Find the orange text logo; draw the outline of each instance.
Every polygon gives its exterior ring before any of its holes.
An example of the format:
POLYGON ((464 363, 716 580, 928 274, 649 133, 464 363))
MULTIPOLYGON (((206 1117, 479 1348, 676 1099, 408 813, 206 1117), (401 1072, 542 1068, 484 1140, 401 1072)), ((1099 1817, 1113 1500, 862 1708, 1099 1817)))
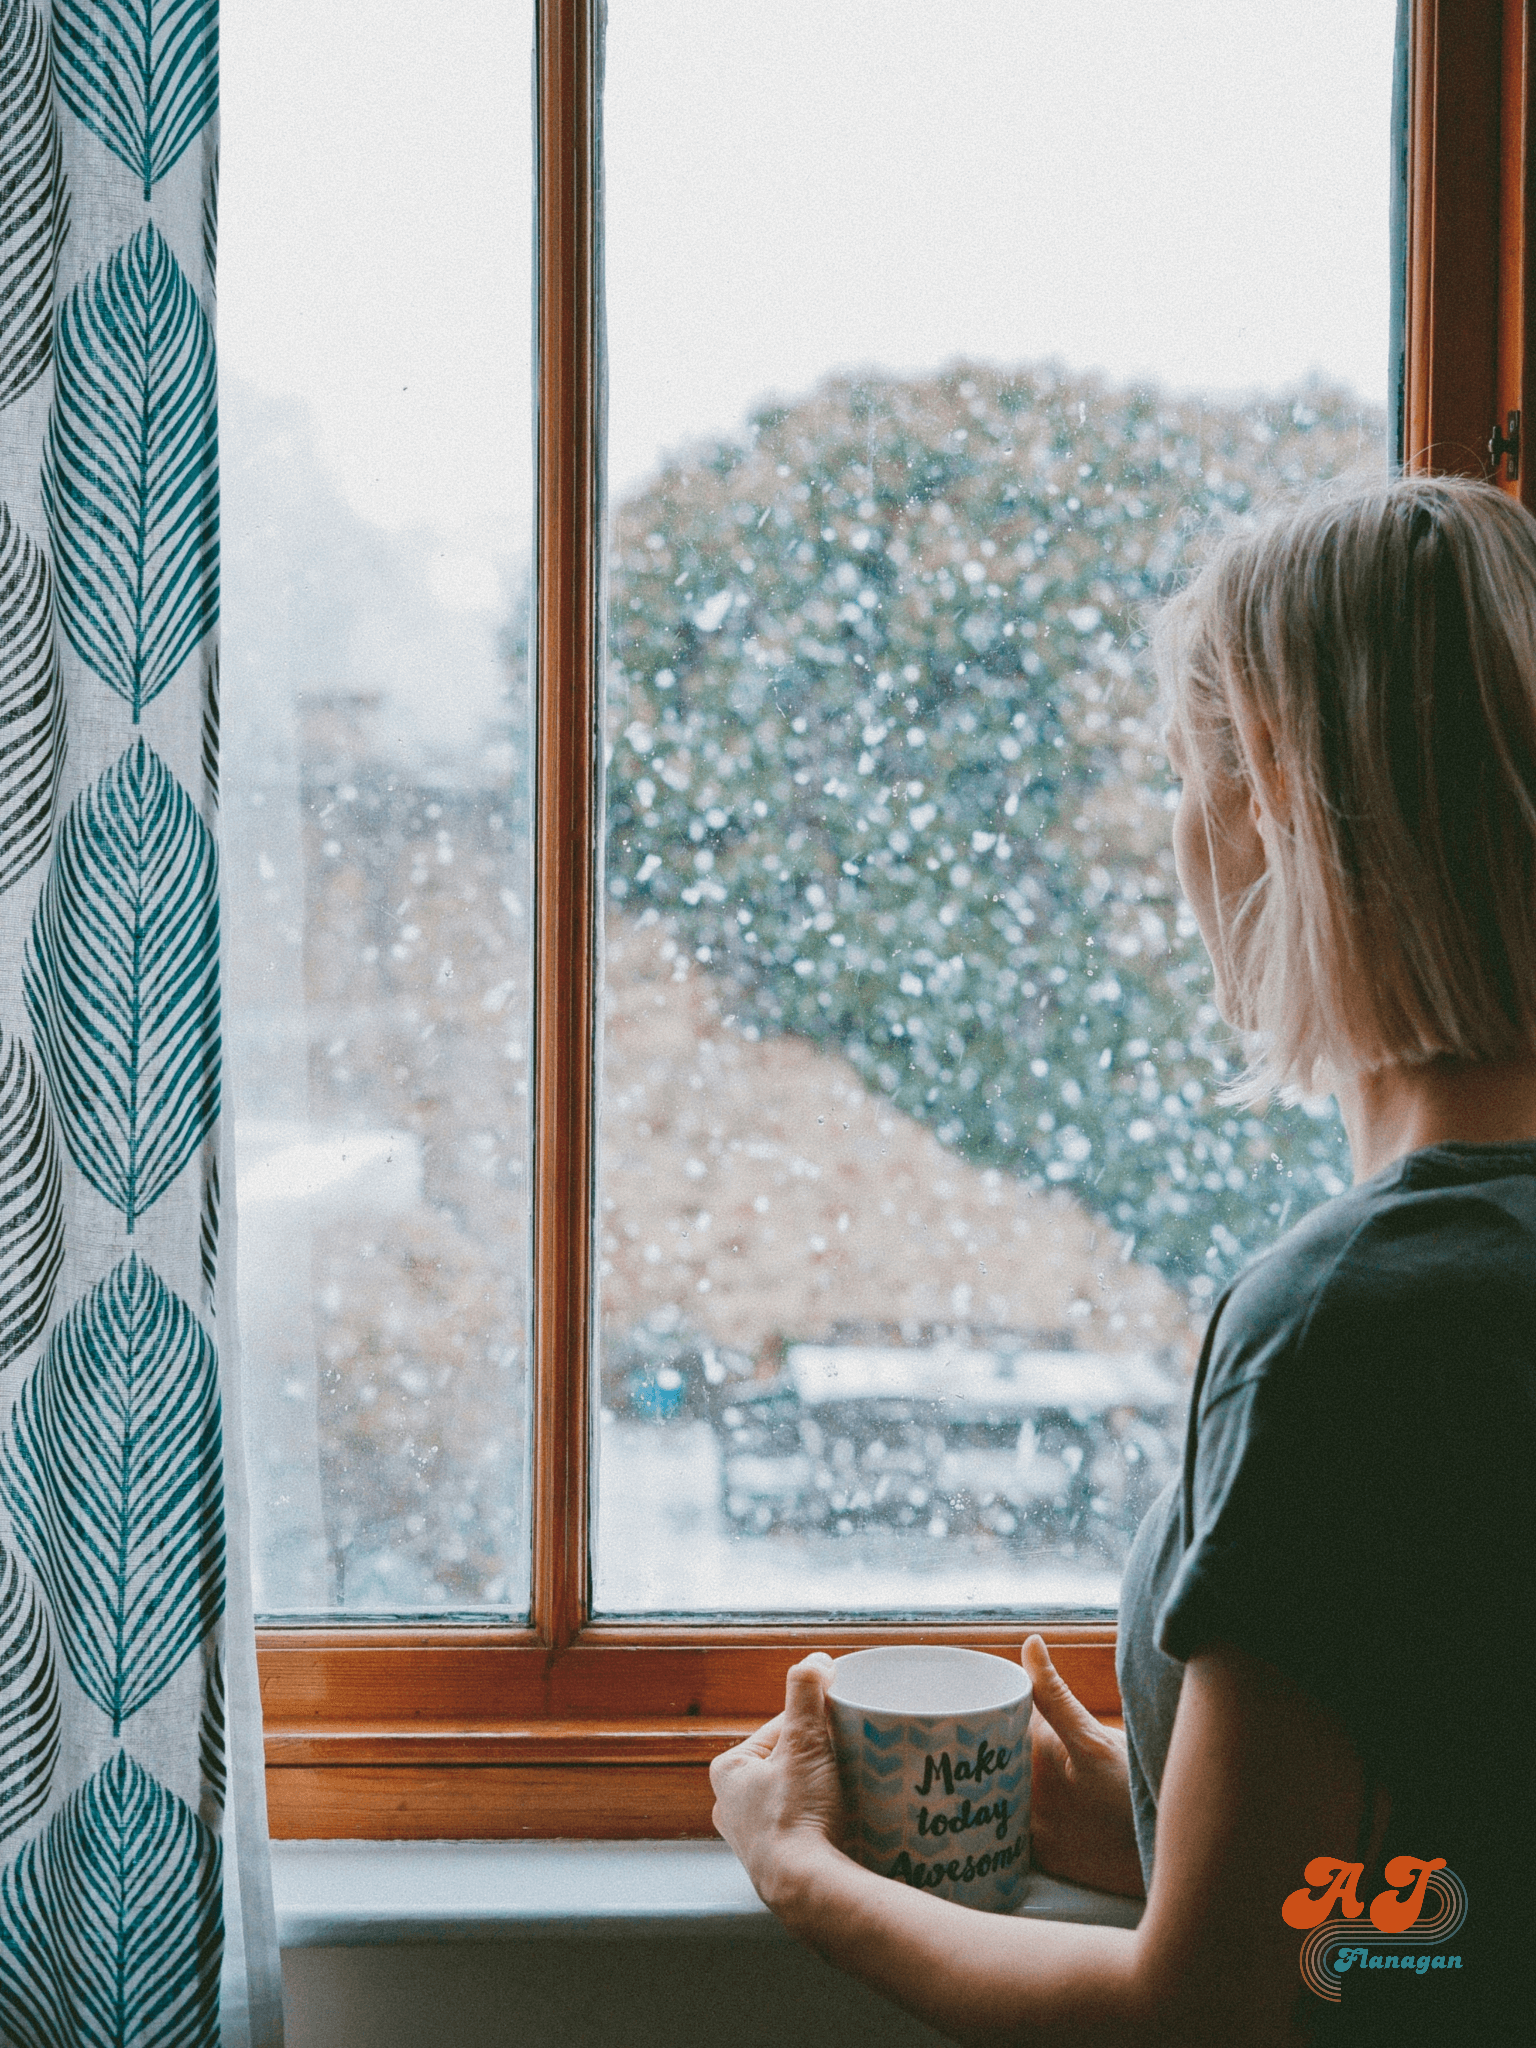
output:
POLYGON ((1327 1857, 1313 1858, 1304 1869, 1305 1885, 1287 1896, 1280 1910, 1286 1924, 1307 1934, 1301 1950, 1300 1970, 1311 1991, 1331 2002, 1339 2002, 1341 1973, 1351 1968, 1407 1970, 1421 1975, 1430 1969, 1461 1968, 1460 1956, 1403 1953, 1400 1948, 1443 1942, 1460 1928, 1468 1910, 1465 1889, 1443 1859, 1398 1855, 1385 1864, 1386 1886, 1370 1902, 1369 1921, 1376 1937, 1364 1945, 1365 1929, 1357 1925, 1367 1912, 1358 1891, 1365 1865, 1327 1857))

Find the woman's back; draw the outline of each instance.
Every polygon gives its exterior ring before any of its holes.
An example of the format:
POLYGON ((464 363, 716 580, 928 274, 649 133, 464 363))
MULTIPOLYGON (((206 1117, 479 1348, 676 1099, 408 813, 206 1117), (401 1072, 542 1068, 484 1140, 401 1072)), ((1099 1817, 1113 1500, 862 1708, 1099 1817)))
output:
POLYGON ((1213 1316, 1194 1393, 1184 1474, 1148 1515, 1127 1571, 1119 1655, 1139 1842, 1149 1876, 1156 1798, 1184 1661, 1220 1640, 1264 1659, 1340 1716, 1369 1774, 1392 1800, 1386 1833, 1358 1888, 1368 1907, 1393 1856, 1442 1857, 1466 1891, 1465 1923, 1435 1946, 1385 1939, 1366 1917, 1339 1920, 1375 1958, 1344 1971, 1338 2008, 1316 2001, 1320 2037, 1403 2041, 1516 2040, 1515 2015, 1530 2011, 1522 1967, 1534 1916, 1524 1900, 1522 1871, 1536 1842, 1536 1781, 1530 1736, 1536 1705, 1536 1144, 1436 1145, 1413 1153, 1308 1218, 1236 1282, 1213 1316), (1396 1956, 1443 1954, 1443 1965, 1405 1973, 1396 1956))

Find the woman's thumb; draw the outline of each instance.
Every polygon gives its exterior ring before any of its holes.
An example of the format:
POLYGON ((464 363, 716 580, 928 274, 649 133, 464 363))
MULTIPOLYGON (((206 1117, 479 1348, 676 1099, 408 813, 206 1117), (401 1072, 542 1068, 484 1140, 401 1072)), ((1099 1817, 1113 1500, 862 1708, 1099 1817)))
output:
POLYGON ((1034 1706, 1067 1747, 1096 1724, 1094 1718, 1075 1696, 1055 1668, 1042 1637, 1034 1635, 1027 1639, 1021 1654, 1021 1660, 1031 1679, 1034 1706))
POLYGON ((825 1732, 825 1683, 833 1661, 826 1653, 816 1652, 794 1665, 787 1674, 784 1731, 791 1736, 811 1734, 819 1740, 825 1732))

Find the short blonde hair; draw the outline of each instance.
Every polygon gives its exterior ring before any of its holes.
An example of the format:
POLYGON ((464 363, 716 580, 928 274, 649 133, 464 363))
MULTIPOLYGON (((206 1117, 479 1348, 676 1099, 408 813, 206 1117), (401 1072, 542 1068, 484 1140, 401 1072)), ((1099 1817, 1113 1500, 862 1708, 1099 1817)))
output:
POLYGON ((1479 1063, 1536 1052, 1536 519, 1491 485, 1457 479, 1414 477, 1343 489, 1270 515, 1219 543, 1191 583, 1165 607, 1157 632, 1158 665, 1197 791, 1237 777, 1266 811, 1267 870, 1236 909, 1222 944, 1235 1022, 1250 1036, 1250 1060, 1236 1097, 1326 1091, 1330 1074, 1444 1059, 1479 1063))

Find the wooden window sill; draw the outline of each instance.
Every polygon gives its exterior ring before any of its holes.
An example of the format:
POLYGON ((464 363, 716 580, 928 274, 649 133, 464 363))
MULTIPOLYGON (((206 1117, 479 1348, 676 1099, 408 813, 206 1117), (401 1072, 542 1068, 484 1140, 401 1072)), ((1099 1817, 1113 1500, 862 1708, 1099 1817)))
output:
MULTIPOLYGON (((275 1839, 706 1839, 712 1835, 708 1766, 714 1757, 779 1710, 787 1665, 814 1647, 836 1654, 882 1640, 950 1640, 1016 1658, 1028 1624, 901 1627, 847 1623, 698 1630, 609 1625, 589 1628, 560 1651, 525 1632, 266 1631, 260 1645, 270 1827, 275 1839)), ((1091 1711, 1107 1717, 1118 1713, 1111 1624, 1043 1626, 1060 1671, 1091 1711)))

